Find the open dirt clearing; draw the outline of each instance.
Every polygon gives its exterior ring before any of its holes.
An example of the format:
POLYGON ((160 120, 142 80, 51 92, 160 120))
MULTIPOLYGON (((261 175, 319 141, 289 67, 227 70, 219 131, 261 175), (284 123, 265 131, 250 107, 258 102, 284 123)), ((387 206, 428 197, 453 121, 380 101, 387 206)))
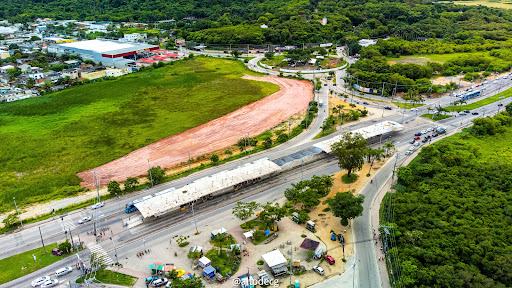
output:
POLYGON ((77 176, 83 179, 82 186, 93 188, 94 184, 92 171, 98 171, 103 184, 113 180, 118 181, 124 181, 127 177, 143 175, 147 173, 149 159, 151 166, 159 166, 163 168, 167 168, 188 160, 189 151, 192 158, 233 145, 247 133, 250 137, 260 134, 282 122, 298 112, 306 109, 313 96, 312 91, 313 85, 309 82, 269 76, 264 77, 244 76, 245 79, 275 83, 280 86, 280 90, 275 93, 221 117, 186 131, 160 140, 154 143, 130 153, 120 158, 95 168, 78 173, 77 176))

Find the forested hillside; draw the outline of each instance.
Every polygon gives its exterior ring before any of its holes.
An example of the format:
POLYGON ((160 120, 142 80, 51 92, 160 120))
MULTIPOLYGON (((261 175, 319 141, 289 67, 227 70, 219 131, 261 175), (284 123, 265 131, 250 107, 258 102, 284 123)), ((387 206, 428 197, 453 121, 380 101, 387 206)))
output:
MULTIPOLYGON (((475 120, 475 125, 464 132, 423 148, 418 157, 407 167, 400 168, 398 172, 398 182, 394 196, 394 222, 399 232, 396 236, 401 267, 400 287, 512 287, 512 149, 511 104, 507 111, 493 118, 483 118, 475 120)), ((386 208, 388 194, 384 202, 384 212, 386 208)), ((398 267, 394 266, 392 270, 397 271, 398 267)))
POLYGON ((179 37, 206 43, 246 43, 255 44, 264 43, 293 44, 329 41, 341 43, 352 42, 359 38, 381 37, 395 35, 407 40, 417 39, 417 37, 440 38, 447 40, 465 40, 476 37, 485 39, 502 40, 511 37, 510 28, 512 17, 509 11, 483 7, 470 7, 410 0, 402 1, 379 1, 373 0, 345 1, 293 0, 179 0, 175 1, 165 0, 144 1, 139 0, 5 0, 0 2, 0 18, 8 19, 16 22, 27 22, 39 17, 51 17, 57 19, 95 20, 104 21, 130 21, 151 22, 167 19, 177 19, 175 34, 179 37), (189 16, 202 20, 192 22, 182 21, 189 16), (319 22, 325 16, 328 23, 324 26, 319 22), (264 22, 270 29, 258 28, 264 22))

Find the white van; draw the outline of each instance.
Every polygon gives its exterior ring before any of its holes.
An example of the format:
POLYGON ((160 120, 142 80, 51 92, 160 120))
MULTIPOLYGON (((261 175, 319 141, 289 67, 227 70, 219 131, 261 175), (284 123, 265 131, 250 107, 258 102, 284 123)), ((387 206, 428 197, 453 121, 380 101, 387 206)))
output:
POLYGON ((58 269, 55 273, 57 277, 60 277, 61 276, 69 273, 72 272, 72 267, 63 267, 65 268, 58 269))

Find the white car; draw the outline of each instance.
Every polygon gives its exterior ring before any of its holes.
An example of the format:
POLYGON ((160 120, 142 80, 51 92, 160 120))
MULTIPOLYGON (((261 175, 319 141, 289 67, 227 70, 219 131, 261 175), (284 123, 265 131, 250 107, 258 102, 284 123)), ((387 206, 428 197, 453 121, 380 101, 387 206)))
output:
POLYGON ((416 147, 421 145, 420 142, 416 142, 415 141, 414 146, 416 146, 416 147))
POLYGON ((152 282, 152 286, 154 287, 158 287, 166 285, 168 282, 167 278, 160 278, 152 282))
POLYGON ((405 150, 405 155, 410 155, 412 152, 408 150, 406 152, 405 150))
POLYGON ((429 132, 433 131, 433 128, 428 128, 427 131, 429 132))
POLYGON ((55 273, 57 277, 67 274, 71 272, 72 272, 72 267, 63 267, 65 268, 58 269, 55 273))
POLYGON ((417 112, 418 110, 418 108, 412 108, 409 110, 417 112))
POLYGON ((51 279, 50 278, 49 276, 43 276, 41 277, 36 279, 31 283, 32 287, 38 287, 40 286, 45 282, 51 279))
POLYGON ((313 266, 312 270, 319 274, 320 275, 324 275, 324 269, 318 266, 313 266))
POLYGON ((82 224, 90 221, 91 219, 91 217, 89 216, 85 216, 87 217, 84 217, 77 222, 80 224, 82 224))
POLYGON ((104 202, 99 202, 97 203, 93 205, 92 204, 92 209, 95 209, 100 208, 104 206, 104 202))
POLYGON ((421 133, 422 134, 426 134, 428 132, 426 130, 422 130, 421 133))
POLYGON ((44 288, 53 287, 59 284, 59 281, 56 279, 53 279, 49 280, 45 282, 41 285, 41 288, 44 288))
POLYGON ((414 151, 415 150, 415 146, 411 146, 409 149, 410 151, 414 151))

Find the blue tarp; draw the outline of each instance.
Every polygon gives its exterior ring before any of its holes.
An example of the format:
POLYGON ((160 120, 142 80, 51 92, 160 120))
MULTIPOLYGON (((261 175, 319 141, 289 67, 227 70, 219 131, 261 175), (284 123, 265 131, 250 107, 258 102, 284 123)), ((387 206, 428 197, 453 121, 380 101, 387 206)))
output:
POLYGON ((212 266, 208 266, 203 269, 204 272, 203 273, 204 275, 208 275, 209 277, 213 277, 215 274, 216 270, 212 266))

